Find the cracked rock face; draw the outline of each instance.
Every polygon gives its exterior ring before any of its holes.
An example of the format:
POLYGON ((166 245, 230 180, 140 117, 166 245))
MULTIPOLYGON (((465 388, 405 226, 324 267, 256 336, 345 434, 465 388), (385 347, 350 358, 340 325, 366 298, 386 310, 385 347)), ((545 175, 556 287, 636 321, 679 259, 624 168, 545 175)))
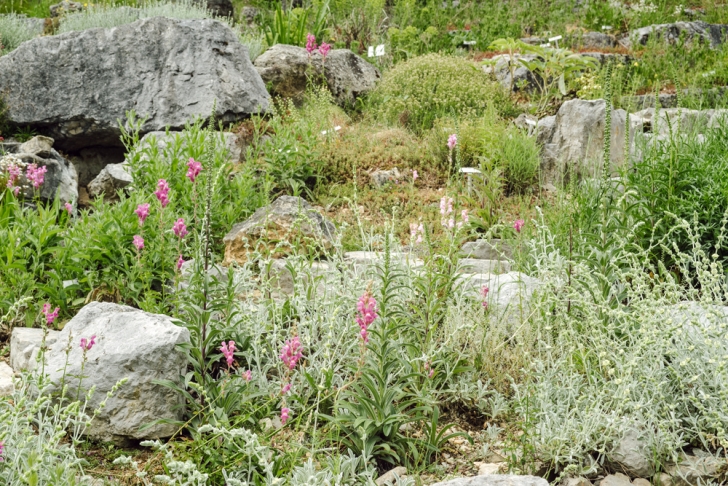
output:
POLYGON ((0 59, 0 90, 8 107, 8 119, 13 124, 27 126, 54 138, 58 148, 69 152, 92 146, 121 146, 119 120, 125 120, 127 111, 134 110, 140 118, 146 118, 141 130, 142 134, 156 130, 184 128, 185 123, 196 117, 209 117, 215 104, 217 120, 233 122, 268 109, 269 97, 262 79, 251 63, 247 49, 228 26, 218 21, 207 19, 183 20, 155 17, 108 29, 100 28, 32 39, 0 59))

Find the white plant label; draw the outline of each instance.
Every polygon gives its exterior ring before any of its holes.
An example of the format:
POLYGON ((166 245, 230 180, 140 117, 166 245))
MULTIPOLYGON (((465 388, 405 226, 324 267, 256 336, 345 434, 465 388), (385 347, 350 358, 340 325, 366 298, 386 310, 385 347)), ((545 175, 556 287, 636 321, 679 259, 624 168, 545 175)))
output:
POLYGON ((380 57, 385 55, 385 45, 383 44, 376 46, 375 52, 375 56, 380 57))
POLYGON ((612 30, 612 26, 604 25, 600 28, 603 30, 612 30))
POLYGON ((373 46, 369 46, 368 49, 368 57, 374 57, 374 48, 373 46))
POLYGON ((559 36, 552 37, 547 40, 550 42, 554 42, 558 41, 562 39, 562 37, 561 35, 557 35, 559 36))
POLYGON ((471 41, 463 41, 463 44, 467 46, 477 45, 476 44, 477 41, 473 40, 471 41))

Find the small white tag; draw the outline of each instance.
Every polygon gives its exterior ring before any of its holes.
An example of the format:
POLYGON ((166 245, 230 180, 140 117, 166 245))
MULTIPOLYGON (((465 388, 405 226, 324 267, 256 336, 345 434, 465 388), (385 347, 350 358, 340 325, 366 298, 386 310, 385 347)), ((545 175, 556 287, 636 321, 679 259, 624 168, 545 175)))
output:
POLYGON ((471 167, 463 167, 459 169, 461 173, 470 174, 480 174, 481 172, 479 169, 471 167))
POLYGON ((547 40, 550 42, 554 42, 558 41, 562 39, 562 37, 561 35, 557 35, 559 36, 552 37, 547 40))
POLYGON ((537 124, 537 122, 535 120, 528 118, 525 119, 526 124, 533 126, 536 126, 537 124))
POLYGON ((373 46, 369 46, 368 49, 368 57, 374 57, 374 48, 373 46))
POLYGON ((377 57, 384 56, 385 54, 385 45, 383 44, 376 46, 375 54, 377 57))
POLYGON ((612 26, 604 25, 600 28, 603 30, 612 30, 612 26))
POLYGON ((550 43, 543 43, 545 44, 540 44, 540 47, 544 48, 549 47, 551 47, 550 43))
POLYGON ((471 41, 463 41, 463 45, 471 46, 472 45, 476 45, 476 42, 478 41, 473 40, 471 41))

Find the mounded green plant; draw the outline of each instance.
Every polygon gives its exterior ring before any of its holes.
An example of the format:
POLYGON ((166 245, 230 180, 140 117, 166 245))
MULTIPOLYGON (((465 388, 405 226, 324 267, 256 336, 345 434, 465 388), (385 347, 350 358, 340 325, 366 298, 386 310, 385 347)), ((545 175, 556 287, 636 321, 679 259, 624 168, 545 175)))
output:
MULTIPOLYGON (((42 33, 42 29, 38 30, 38 26, 37 19, 33 19, 13 13, 5 15, 0 15, 0 56, 4 55, 18 47, 22 43, 35 37, 42 33)), ((3 112, 0 108, 0 118, 3 112)))

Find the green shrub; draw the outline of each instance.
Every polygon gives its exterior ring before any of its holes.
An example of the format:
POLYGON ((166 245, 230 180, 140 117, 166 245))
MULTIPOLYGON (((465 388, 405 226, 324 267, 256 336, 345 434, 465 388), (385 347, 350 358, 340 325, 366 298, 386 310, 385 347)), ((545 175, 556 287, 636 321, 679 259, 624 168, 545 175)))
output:
POLYGON ((494 103, 498 106, 506 103, 507 97, 498 84, 490 81, 476 65, 464 59, 433 54, 418 57, 398 65, 385 75, 383 80, 373 94, 372 100, 375 108, 381 118, 391 123, 399 122, 412 129, 418 131, 430 129, 437 118, 444 116, 456 116, 461 119, 477 117, 487 112, 489 106, 494 103))
POLYGON ((0 56, 4 55, 18 47, 22 43, 33 38, 42 33, 42 29, 37 27, 38 24, 34 24, 33 20, 21 15, 12 14, 0 15, 0 56))

